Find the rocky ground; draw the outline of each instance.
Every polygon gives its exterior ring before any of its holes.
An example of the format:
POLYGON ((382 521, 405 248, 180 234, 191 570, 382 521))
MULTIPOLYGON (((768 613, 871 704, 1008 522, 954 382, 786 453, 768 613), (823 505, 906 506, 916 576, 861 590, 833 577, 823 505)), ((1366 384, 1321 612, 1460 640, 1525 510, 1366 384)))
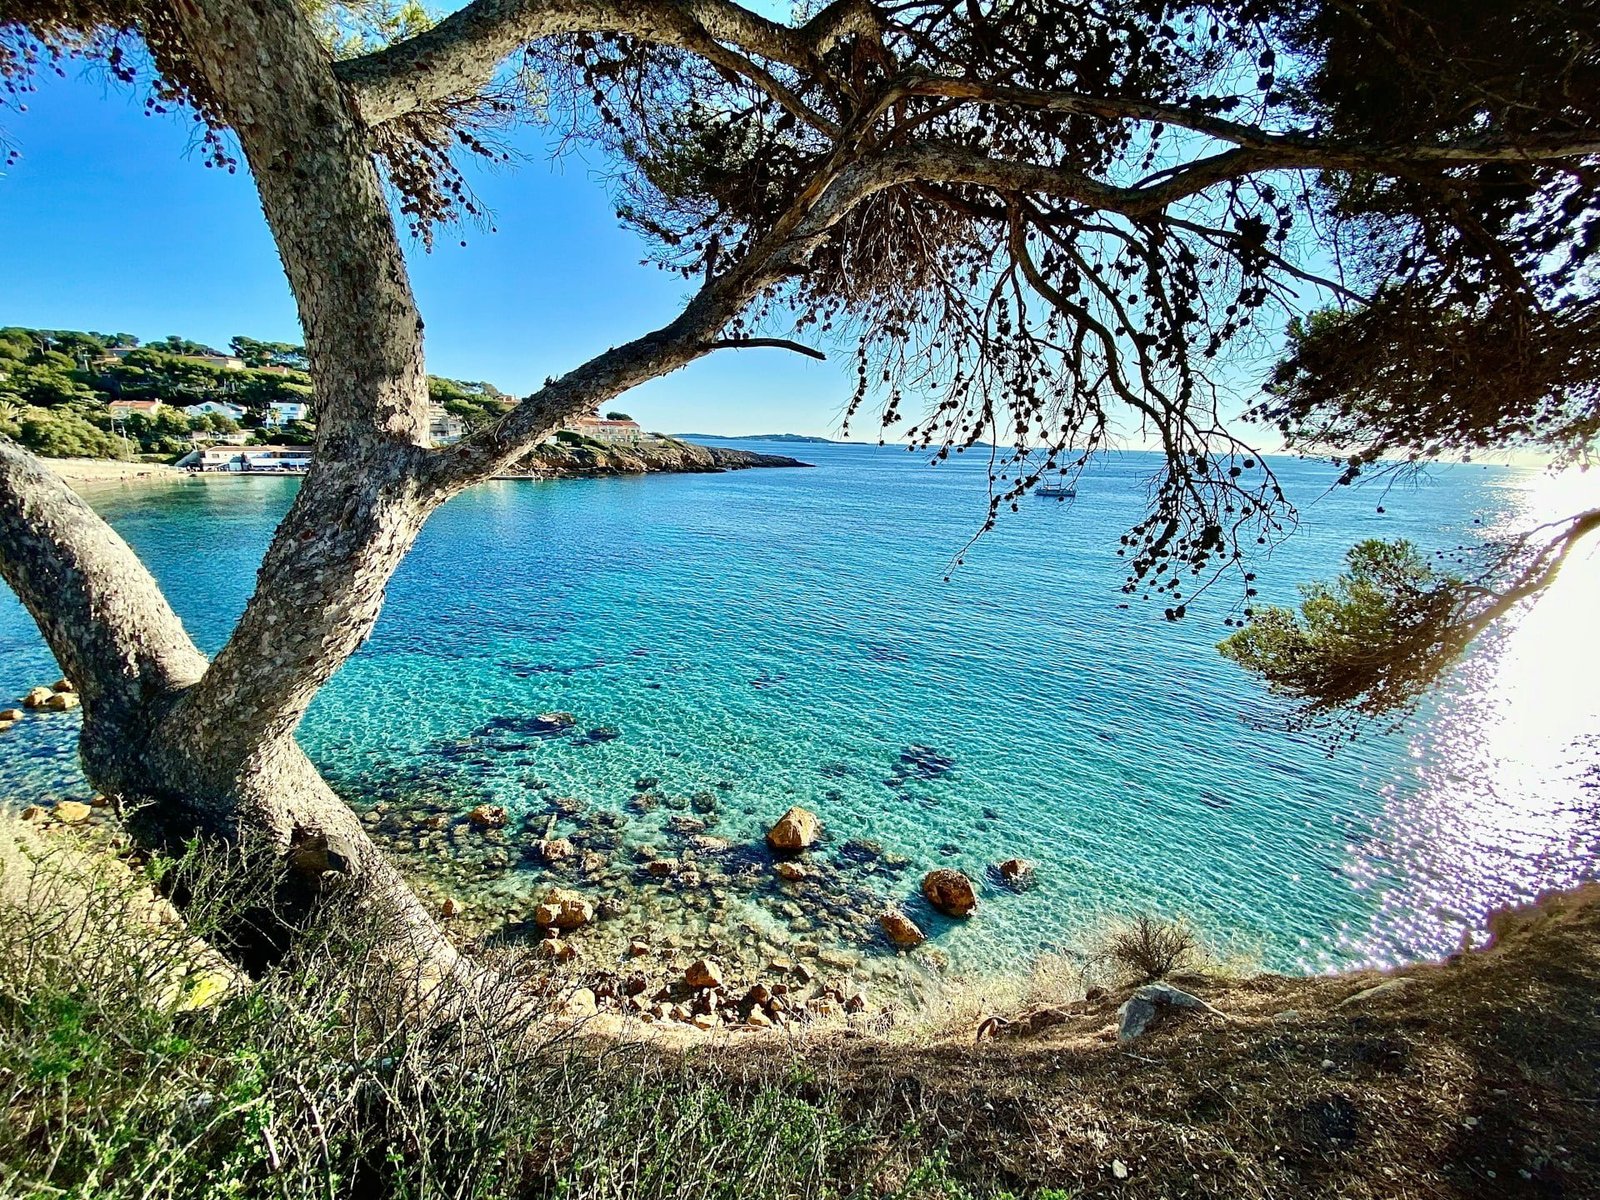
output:
POLYGON ((763 454, 727 447, 710 447, 669 438, 653 438, 633 444, 604 446, 590 442, 578 444, 551 442, 540 446, 507 477, 553 478, 648 473, 705 473, 754 468, 803 467, 811 465, 789 456, 763 454))

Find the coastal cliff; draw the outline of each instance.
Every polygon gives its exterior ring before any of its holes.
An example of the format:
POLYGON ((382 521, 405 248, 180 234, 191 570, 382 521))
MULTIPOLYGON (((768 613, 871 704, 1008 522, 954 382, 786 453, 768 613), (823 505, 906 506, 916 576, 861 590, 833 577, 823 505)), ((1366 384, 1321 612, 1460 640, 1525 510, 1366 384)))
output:
POLYGON ((754 468, 803 467, 812 465, 787 456, 764 454, 723 447, 708 447, 671 438, 659 438, 628 444, 605 444, 588 439, 547 443, 538 447, 506 477, 555 478, 652 473, 707 473, 754 468))

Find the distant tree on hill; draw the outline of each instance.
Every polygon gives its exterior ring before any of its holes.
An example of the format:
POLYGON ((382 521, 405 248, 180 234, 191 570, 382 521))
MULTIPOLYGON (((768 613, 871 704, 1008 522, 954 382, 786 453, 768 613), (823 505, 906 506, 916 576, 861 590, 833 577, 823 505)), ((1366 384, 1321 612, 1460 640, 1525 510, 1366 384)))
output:
POLYGON ((304 347, 286 342, 268 342, 240 335, 230 339, 230 346, 234 354, 250 367, 284 367, 304 372, 307 366, 304 347))
MULTIPOLYGON (((990 524, 1047 472, 1073 471, 1120 436, 1139 429, 1163 451, 1147 514, 1123 537, 1128 591, 1157 599, 1175 620, 1204 589, 1235 580, 1248 621, 1252 552, 1288 532, 1293 511, 1261 456, 1224 420, 1228 385, 1289 319, 1332 307, 1341 315, 1304 326, 1264 412, 1301 448, 1332 440, 1355 475, 1381 450, 1428 456, 1517 439, 1584 457, 1594 440, 1595 253, 1600 247, 1600 49, 1590 6, 1515 0, 977 0, 833 1, 788 24, 726 0, 597 0, 582 4, 473 0, 439 23, 391 21, 355 37, 297 4, 202 0, 176 5, 16 0, 0 28, 0 67, 14 89, 54 54, 100 56, 119 77, 137 79, 123 45, 136 36, 150 49, 161 103, 187 102, 201 118, 210 162, 233 169, 224 127, 236 135, 298 305, 318 411, 315 462, 265 557, 254 592, 229 642, 207 662, 130 549, 27 453, 0 447, 0 567, 84 696, 83 762, 96 787, 145 801, 143 838, 267 834, 301 872, 308 899, 334 874, 351 890, 399 904, 414 951, 453 971, 456 953, 297 746, 293 734, 313 695, 373 629, 387 582, 430 513, 460 489, 507 468, 559 425, 680 367, 730 348, 781 347, 816 355, 798 336, 849 340, 858 380, 850 415, 876 405, 885 426, 920 408, 912 440, 940 458, 992 440, 1016 445, 991 460, 990 524), (454 156, 495 154, 493 129, 524 117, 528 67, 552 116, 611 163, 620 215, 693 293, 671 321, 574 366, 450 447, 430 448, 422 328, 392 213, 426 241, 440 223, 481 214, 454 156)), ((1370 631, 1406 627, 1361 600, 1373 586, 1423 604, 1434 589, 1399 556, 1361 552, 1347 588, 1370 631)), ((1244 657, 1265 668, 1274 650, 1265 631, 1244 657)))
POLYGON ((626 413, 618 411, 610 411, 605 414, 605 418, 609 420, 620 421, 631 421, 633 418, 626 413))

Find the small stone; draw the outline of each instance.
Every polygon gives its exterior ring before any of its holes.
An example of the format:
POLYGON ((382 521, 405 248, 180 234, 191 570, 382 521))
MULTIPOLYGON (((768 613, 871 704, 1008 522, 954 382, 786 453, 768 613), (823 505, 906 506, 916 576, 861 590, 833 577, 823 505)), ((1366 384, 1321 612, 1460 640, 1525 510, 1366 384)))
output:
POLYGON ((13 708, 0 710, 0 721, 14 722, 22 719, 25 715, 23 709, 13 708))
POLYGON ((1012 858, 999 862, 995 868, 997 874, 1008 887, 1019 891, 1029 889, 1035 882, 1035 864, 1028 860, 1017 858, 1012 858))
POLYGON ((760 1007, 752 1009, 746 1019, 747 1025, 756 1028, 770 1028, 773 1023, 771 1019, 760 1007))
POLYGON ((767 842, 774 849, 791 852, 807 849, 815 843, 821 831, 821 824, 816 815, 800 806, 790 808, 767 832, 767 842))
POLYGON ((811 869, 801 863, 785 860, 774 863, 773 867, 774 873, 787 882, 798 882, 806 879, 812 874, 811 869))
POLYGON ((650 954, 650 947, 642 941, 636 939, 629 942, 628 953, 631 957, 641 957, 650 954))
POLYGON ((578 988, 567 1000, 564 1008, 567 1015, 581 1019, 596 1016, 598 1008, 597 999, 595 992, 588 988, 578 988))
POLYGON ((934 908, 948 916, 965 917, 974 911, 977 905, 977 895, 972 880, 960 871, 949 868, 941 868, 928 872, 922 883, 922 894, 934 908))
POLYGON ((503 806, 488 804, 481 804, 472 809, 467 815, 470 823, 476 828, 483 830, 504 828, 508 824, 509 818, 506 810, 503 806))
POLYGON ((879 916, 879 925, 890 942, 899 947, 910 948, 917 946, 926 940, 925 934, 911 918, 897 908, 889 908, 879 916))
POLYGON ((52 694, 50 689, 42 687, 35 687, 27 692, 22 699, 23 707, 36 709, 42 707, 52 694))
POLYGON ((72 692, 53 692, 43 700, 39 707, 49 711, 67 711, 79 707, 80 701, 77 695, 72 692))
POLYGON ((440 903, 440 916, 445 919, 454 919, 464 914, 466 907, 462 901, 454 897, 447 897, 440 903))
POLYGON ((772 997, 771 989, 762 984, 756 984, 749 989, 744 998, 744 1003, 757 1006, 766 1004, 772 997))
POLYGON ((689 966, 685 973, 685 982, 690 986, 697 989, 705 989, 710 988, 719 989, 723 988, 723 977, 717 964, 712 959, 700 959, 689 966))
POLYGON ((1339 1007, 1354 1004, 1363 1004, 1373 1000, 1397 997, 1409 987, 1411 982, 1410 977, 1399 977, 1386 980, 1376 985, 1357 992, 1339 1003, 1339 1007))
POLYGON ((73 693, 77 690, 71 681, 64 677, 59 679, 51 685, 50 690, 55 693, 73 693))
POLYGON ((561 939, 552 937, 541 940, 534 950, 541 958, 560 963, 568 962, 575 957, 575 950, 570 944, 561 939))
POLYGON ((701 1013, 691 1016, 690 1021, 695 1027, 704 1031, 708 1031, 714 1028, 721 1022, 715 1013, 701 1013))
POLYGON ((1129 1177, 1130 1171, 1126 1164, 1121 1159, 1113 1159, 1111 1166, 1112 1173, 1117 1180, 1125 1180, 1129 1177))
POLYGON ((853 1014, 863 1012, 867 1006, 867 998, 863 992, 857 991, 847 996, 843 1002, 845 1012, 853 1014))
POLYGON ((66 824, 77 824, 86 821, 90 816, 92 811, 89 805, 76 801, 61 801, 53 808, 53 814, 56 820, 66 824))
POLYGON ((20 819, 27 822, 36 822, 44 819, 48 814, 45 808, 35 805, 28 805, 21 810, 20 819))

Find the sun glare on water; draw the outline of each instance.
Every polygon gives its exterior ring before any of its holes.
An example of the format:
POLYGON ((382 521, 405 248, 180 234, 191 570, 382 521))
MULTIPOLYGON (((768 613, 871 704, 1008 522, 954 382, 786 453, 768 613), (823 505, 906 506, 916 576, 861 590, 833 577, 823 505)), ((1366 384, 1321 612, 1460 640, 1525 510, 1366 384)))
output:
MULTIPOLYGON (((1553 586, 1514 617, 1516 625, 1491 636, 1460 668, 1431 720, 1412 742, 1415 778, 1390 788, 1385 818, 1370 843, 1357 847, 1350 873, 1382 894, 1370 937, 1357 937, 1374 961, 1386 962, 1446 952, 1466 938, 1479 943, 1488 912, 1505 904, 1529 899, 1543 888, 1568 886, 1594 876, 1600 865, 1600 644, 1594 631, 1600 609, 1600 535, 1592 534, 1571 550, 1553 586)), ((1600 505, 1600 478, 1591 473, 1528 476, 1519 507, 1491 536, 1516 532, 1600 505)))

